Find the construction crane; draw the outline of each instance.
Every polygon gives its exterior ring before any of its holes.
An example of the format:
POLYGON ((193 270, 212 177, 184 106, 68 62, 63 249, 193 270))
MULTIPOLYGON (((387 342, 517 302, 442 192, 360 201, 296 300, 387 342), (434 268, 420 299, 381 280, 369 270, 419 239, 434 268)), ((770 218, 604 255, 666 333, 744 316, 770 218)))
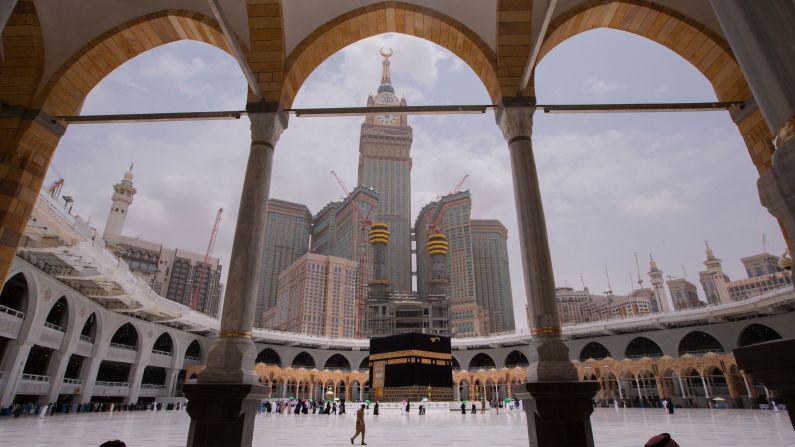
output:
POLYGON ((47 187, 46 191, 52 198, 57 199, 60 194, 62 188, 64 184, 64 178, 60 178, 55 181, 47 187))
MULTIPOLYGON (((445 217, 445 213, 441 212, 436 216, 438 217, 428 225, 429 231, 432 233, 441 233, 440 229, 444 221, 445 217)), ((456 194, 462 191, 463 184, 469 179, 469 174, 465 174, 462 178, 458 183, 450 194, 456 194)), ((436 199, 440 200, 441 198, 436 199)))
MULTIPOLYGON (((357 292, 355 298, 356 313, 357 317, 355 321, 355 334, 357 338, 363 336, 362 324, 364 319, 365 292, 365 277, 364 273, 365 269, 367 244, 368 240, 367 233, 369 226, 372 225, 371 215, 373 210, 372 205, 365 214, 362 209, 352 199, 351 203, 358 213, 359 219, 358 264, 358 281, 357 292)), ((350 197, 351 193, 347 186, 335 172, 331 169, 331 173, 345 194, 345 198, 350 197)))
POLYGON ((207 266, 209 265, 209 260, 213 250, 217 235, 220 221, 223 212, 223 208, 219 208, 215 220, 206 252, 203 261, 203 265, 196 266, 200 269, 199 274, 199 279, 194 286, 189 304, 189 307, 194 310, 197 310, 200 295, 206 281, 207 266))
POLYGON ((461 192, 464 184, 469 178, 469 174, 467 174, 463 176, 463 177, 452 192, 453 194, 461 192))

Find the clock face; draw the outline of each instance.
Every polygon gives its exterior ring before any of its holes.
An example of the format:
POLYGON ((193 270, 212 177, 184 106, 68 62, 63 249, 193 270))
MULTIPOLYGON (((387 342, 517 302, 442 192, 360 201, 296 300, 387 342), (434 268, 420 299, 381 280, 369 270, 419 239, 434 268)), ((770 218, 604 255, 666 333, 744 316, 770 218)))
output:
POLYGON ((383 115, 376 115, 375 120, 376 124, 385 125, 397 125, 399 122, 399 118, 397 114, 385 114, 383 115))

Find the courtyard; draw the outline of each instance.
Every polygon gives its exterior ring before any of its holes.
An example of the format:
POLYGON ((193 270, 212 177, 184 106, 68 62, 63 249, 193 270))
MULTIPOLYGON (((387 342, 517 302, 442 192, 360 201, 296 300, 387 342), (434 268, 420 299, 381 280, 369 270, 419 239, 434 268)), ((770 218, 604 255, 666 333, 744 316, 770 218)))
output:
MULTIPOLYGON (((592 421, 596 446, 633 447, 642 445, 652 435, 668 431, 681 446, 732 446, 761 445, 774 446, 795 445, 795 434, 785 412, 753 410, 729 410, 681 409, 671 416, 658 409, 599 409, 594 412, 592 421)), ((0 419, 0 446, 18 446, 23 445, 96 446, 109 439, 122 439, 129 446, 185 446, 190 418, 184 411, 146 411, 129 413, 104 413, 56 416, 40 419, 34 416, 0 419)), ((406 417, 396 410, 387 410, 377 417, 370 414, 366 417, 368 446, 456 446, 475 445, 507 446, 528 445, 524 413, 519 411, 468 415, 448 411, 430 410, 424 417, 414 413, 406 417)), ((265 414, 257 416, 253 446, 286 445, 345 446, 353 432, 355 413, 339 416, 265 414)))

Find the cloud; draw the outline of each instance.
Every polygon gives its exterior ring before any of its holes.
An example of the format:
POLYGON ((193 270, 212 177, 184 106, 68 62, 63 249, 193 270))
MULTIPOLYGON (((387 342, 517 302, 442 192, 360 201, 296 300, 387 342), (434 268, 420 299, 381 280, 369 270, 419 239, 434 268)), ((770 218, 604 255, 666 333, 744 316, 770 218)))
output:
POLYGON ((603 79, 589 78, 583 82, 583 85, 581 91, 586 94, 597 96, 601 96, 609 93, 626 89, 628 85, 620 83, 606 80, 603 79))

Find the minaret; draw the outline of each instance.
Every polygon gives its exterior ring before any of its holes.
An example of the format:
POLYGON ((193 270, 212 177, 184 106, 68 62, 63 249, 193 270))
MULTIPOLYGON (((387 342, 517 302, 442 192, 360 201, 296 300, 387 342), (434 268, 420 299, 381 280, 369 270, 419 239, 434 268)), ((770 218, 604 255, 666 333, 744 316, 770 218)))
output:
POLYGON ((447 257, 449 245, 446 238, 441 232, 435 232, 430 235, 428 239, 427 248, 431 263, 431 276, 429 282, 429 295, 446 296, 449 283, 449 277, 447 273, 447 257))
POLYGON ((721 260, 716 257, 706 241, 706 259, 703 264, 707 267, 706 271, 700 273, 699 275, 708 303, 714 305, 727 303, 731 302, 730 296, 727 285, 729 278, 722 270, 721 260))
POLYGON ((103 238, 110 235, 115 236, 121 236, 129 206, 133 202, 133 197, 137 192, 132 183, 133 177, 132 169, 134 164, 131 164, 129 170, 125 173, 121 182, 114 185, 114 193, 112 196, 112 204, 104 230, 103 238))
POLYGON ((666 293, 663 276, 663 272, 659 270, 656 263, 650 255, 650 271, 647 273, 650 278, 655 297, 656 297, 659 308, 661 312, 670 312, 676 310, 671 299, 666 293))
POLYGON ((389 293, 390 282, 387 276, 387 268, 386 263, 387 253, 390 237, 389 226, 383 223, 374 223, 369 230, 369 241, 373 247, 372 253, 373 261, 373 267, 372 278, 369 282, 370 295, 380 295, 384 296, 389 293))

